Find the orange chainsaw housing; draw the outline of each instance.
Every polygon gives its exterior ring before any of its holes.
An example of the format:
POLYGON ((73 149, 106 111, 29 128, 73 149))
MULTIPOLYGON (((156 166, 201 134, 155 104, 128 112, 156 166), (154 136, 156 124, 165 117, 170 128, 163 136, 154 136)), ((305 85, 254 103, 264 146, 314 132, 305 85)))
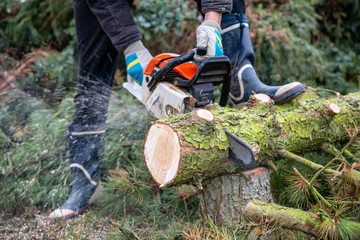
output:
MULTIPOLYGON (((151 75, 155 68, 155 67, 159 67, 160 68, 163 66, 173 58, 179 56, 178 54, 168 53, 164 53, 156 56, 152 58, 145 71, 144 74, 149 75, 151 75)), ((191 62, 188 62, 181 64, 173 68, 173 70, 182 76, 187 79, 191 79, 194 76, 198 69, 198 67, 195 63, 191 62)))

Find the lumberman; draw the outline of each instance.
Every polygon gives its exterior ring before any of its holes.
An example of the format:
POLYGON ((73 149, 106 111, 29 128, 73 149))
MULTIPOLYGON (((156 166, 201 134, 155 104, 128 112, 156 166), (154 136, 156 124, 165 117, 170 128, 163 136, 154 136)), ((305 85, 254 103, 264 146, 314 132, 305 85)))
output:
MULTIPOLYGON (((73 0, 74 13, 78 46, 78 86, 77 93, 74 99, 75 111, 72 123, 68 126, 67 141, 70 158, 70 168, 72 179, 72 190, 70 196, 64 204, 49 215, 49 219, 68 218, 76 216, 92 204, 90 199, 100 182, 100 167, 104 149, 104 143, 105 125, 110 97, 112 90, 119 51, 124 53, 127 66, 128 82, 135 81, 141 84, 144 70, 152 57, 150 53, 141 42, 142 36, 131 13, 132 0, 73 0)), ((253 92, 267 94, 277 105, 291 100, 306 90, 301 83, 295 82, 280 86, 267 86, 260 81, 254 69, 254 53, 251 42, 248 22, 245 12, 245 0, 197 0, 198 7, 205 18, 196 31, 197 48, 207 48, 206 55, 195 55, 194 60, 201 62, 212 56, 226 55, 230 60, 232 65, 230 94, 230 99, 235 107, 245 103, 253 92)))

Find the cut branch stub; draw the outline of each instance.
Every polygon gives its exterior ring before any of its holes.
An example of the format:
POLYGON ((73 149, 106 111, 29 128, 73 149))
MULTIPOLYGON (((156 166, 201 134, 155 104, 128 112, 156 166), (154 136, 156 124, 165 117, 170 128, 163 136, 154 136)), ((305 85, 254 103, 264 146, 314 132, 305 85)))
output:
POLYGON ((256 95, 251 95, 246 105, 249 107, 251 107, 255 104, 257 103, 260 104, 272 104, 273 102, 271 98, 267 95, 263 94, 254 94, 256 95))
POLYGON ((330 103, 328 109, 329 107, 329 111, 330 113, 336 115, 334 114, 338 114, 340 113, 340 109, 336 104, 332 103, 330 103))
POLYGON ((196 111, 196 116, 203 120, 207 121, 208 122, 213 122, 214 120, 214 116, 210 111, 203 109, 199 109, 197 110, 196 111))

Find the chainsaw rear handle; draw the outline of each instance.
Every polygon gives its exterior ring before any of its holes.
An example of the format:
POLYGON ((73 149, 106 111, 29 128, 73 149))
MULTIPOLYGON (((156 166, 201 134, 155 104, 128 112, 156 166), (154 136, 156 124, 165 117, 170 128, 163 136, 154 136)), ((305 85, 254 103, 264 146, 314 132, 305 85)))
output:
POLYGON ((183 63, 194 60, 194 57, 195 53, 193 52, 186 54, 175 57, 172 59, 157 71, 153 73, 152 74, 150 82, 148 83, 148 87, 150 91, 152 91, 158 82, 170 71, 175 67, 183 63))
MULTIPOLYGON (((155 72, 153 76, 152 75, 152 79, 148 85, 150 91, 152 91, 158 81, 161 80, 161 77, 164 76, 171 70, 178 65, 179 65, 186 62, 194 60, 195 53, 191 51, 191 53, 186 54, 175 57, 162 67, 159 71, 155 72)), ((205 56, 207 52, 207 48, 197 48, 196 50, 196 54, 201 56, 205 56)))
MULTIPOLYGON (((194 60, 195 52, 190 53, 186 54, 175 57, 168 62, 162 67, 158 71, 151 73, 151 79, 148 84, 149 91, 153 91, 158 82, 164 79, 165 75, 175 67, 183 63, 188 62, 194 60)), ((231 70, 230 61, 227 57, 223 56, 222 57, 212 58, 206 60, 205 62, 211 62, 213 63, 219 61, 227 63, 226 71, 227 73, 222 83, 222 91, 219 104, 223 107, 227 104, 230 86, 230 72, 231 70), (222 58, 220 59, 217 58, 222 58)), ((184 87, 188 87, 191 85, 196 83, 200 75, 198 71, 193 78, 189 80, 185 81, 178 80, 178 85, 184 87)), ((199 66, 199 70, 203 68, 203 64, 199 66)), ((205 49, 200 49, 200 51, 207 50, 205 49)), ((219 83, 221 82, 216 82, 219 83)))
POLYGON ((200 56, 205 56, 207 53, 207 48, 197 48, 196 50, 196 54, 200 56))

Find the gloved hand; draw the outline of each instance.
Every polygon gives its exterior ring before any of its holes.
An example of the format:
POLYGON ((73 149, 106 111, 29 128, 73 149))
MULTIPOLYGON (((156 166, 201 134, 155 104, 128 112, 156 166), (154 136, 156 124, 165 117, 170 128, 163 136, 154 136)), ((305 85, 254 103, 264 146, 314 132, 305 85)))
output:
POLYGON ((206 54, 204 55, 198 55, 195 48, 195 53, 194 60, 198 62, 202 62, 209 57, 215 56, 219 56, 223 55, 223 51, 222 40, 220 33, 221 30, 220 25, 213 21, 208 20, 210 21, 205 21, 197 28, 196 32, 197 44, 197 48, 206 48, 207 50, 206 54))
POLYGON ((124 83, 123 86, 125 88, 134 96, 141 101, 142 85, 143 78, 143 74, 148 64, 152 58, 152 56, 148 50, 144 47, 141 41, 137 41, 126 48, 124 52, 127 69, 127 82, 124 83))
POLYGON ((143 79, 143 73, 145 70, 148 64, 152 58, 152 56, 148 50, 148 49, 144 47, 141 41, 137 41, 129 46, 130 47, 126 48, 124 52, 127 69, 128 79, 129 82, 136 80, 141 86, 143 79))

